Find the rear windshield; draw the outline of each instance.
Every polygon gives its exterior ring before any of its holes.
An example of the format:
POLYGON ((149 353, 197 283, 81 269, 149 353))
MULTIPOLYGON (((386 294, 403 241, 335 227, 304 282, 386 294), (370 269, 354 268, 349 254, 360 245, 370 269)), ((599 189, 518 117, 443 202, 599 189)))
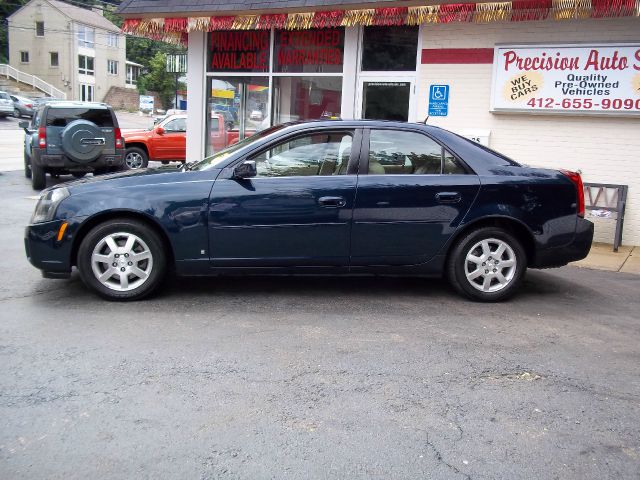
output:
POLYGON ((81 119, 90 121, 94 123, 99 127, 114 127, 114 125, 111 113, 108 109, 72 108, 50 108, 47 115, 46 126, 63 127, 76 120, 81 119))
POLYGON ((3 92, 0 92, 0 99, 9 100, 11 100, 10 96, 7 94, 3 92))

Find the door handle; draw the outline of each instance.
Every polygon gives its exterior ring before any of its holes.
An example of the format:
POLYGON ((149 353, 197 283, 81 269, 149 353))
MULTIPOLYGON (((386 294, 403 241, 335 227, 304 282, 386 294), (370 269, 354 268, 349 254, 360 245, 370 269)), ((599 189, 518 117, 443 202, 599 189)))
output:
POLYGON ((436 199, 439 203, 456 203, 460 201, 461 199, 461 194, 458 192, 440 192, 435 195, 436 199))
POLYGON ((338 196, 336 197, 328 196, 318 198, 318 202, 321 206, 329 208, 338 208, 346 206, 346 200, 342 197, 338 196))

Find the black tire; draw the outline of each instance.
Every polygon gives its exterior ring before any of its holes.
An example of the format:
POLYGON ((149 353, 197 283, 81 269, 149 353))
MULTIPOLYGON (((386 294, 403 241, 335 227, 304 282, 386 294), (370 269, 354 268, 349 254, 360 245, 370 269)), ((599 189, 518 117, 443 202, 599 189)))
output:
POLYGON ((72 176, 78 179, 83 178, 86 174, 86 172, 72 172, 72 176))
POLYGON ((21 114, 19 109, 18 108, 14 108, 13 116, 16 118, 21 118, 22 115, 21 114))
POLYGON ((46 173, 43 167, 35 164, 31 164, 31 175, 32 188, 35 190, 43 190, 46 186, 46 173))
POLYGON ((148 156, 146 152, 141 148, 137 147, 127 147, 125 153, 125 162, 124 166, 128 169, 132 170, 144 168, 147 168, 148 164, 148 156), (140 160, 135 162, 135 167, 133 160, 135 158, 140 160))
POLYGON ((494 302, 505 300, 513 295, 518 289, 523 281, 527 266, 527 258, 526 253, 520 241, 511 233, 503 229, 495 227, 483 227, 472 231, 466 234, 455 243, 449 256, 446 271, 449 281, 458 292, 475 301, 494 302), (488 241, 489 249, 494 249, 494 253, 485 254, 479 244, 484 241, 488 241), (495 252, 502 243, 507 245, 507 249, 496 259, 495 252), (485 262, 481 263, 467 260, 467 254, 475 254, 474 257, 480 257, 485 262), (513 271, 506 265, 510 264, 509 257, 514 257, 513 271), (494 291, 483 291, 485 279, 488 283, 488 289, 497 289, 494 291), (471 280, 467 278, 467 271, 471 276, 478 271, 477 278, 471 280), (500 287, 500 279, 504 279, 508 282, 500 287), (493 272, 499 272, 503 276, 499 278, 493 272), (473 269, 475 264, 477 269, 473 269))
MULTIPOLYGON (((82 241, 78 253, 77 264, 81 278, 86 285, 104 298, 110 300, 128 301, 139 300, 153 293, 161 284, 165 277, 167 266, 162 240, 156 232, 143 222, 127 219, 114 219, 101 224, 93 228, 82 241), (151 266, 147 277, 140 285, 130 290, 123 291, 117 290, 106 285, 97 278, 92 267, 92 256, 95 248, 108 236, 117 233, 134 235, 144 242, 151 255, 151 266)), ((126 254, 122 254, 116 261, 115 257, 113 262, 126 262, 122 264, 117 263, 112 276, 105 281, 112 284, 120 282, 119 268, 127 268, 126 261, 121 258, 126 254), (113 278, 116 274, 118 279, 113 278)), ((113 266, 102 262, 97 268, 104 273, 113 266)), ((135 266, 145 269, 144 260, 135 266)), ((134 275, 126 275, 131 281, 135 281, 134 275)), ((106 246, 107 251, 102 254, 108 254, 109 250, 106 246)))
POLYGON ((32 175, 31 164, 26 152, 23 152, 24 164, 24 172, 25 176, 27 179, 31 179, 32 175))

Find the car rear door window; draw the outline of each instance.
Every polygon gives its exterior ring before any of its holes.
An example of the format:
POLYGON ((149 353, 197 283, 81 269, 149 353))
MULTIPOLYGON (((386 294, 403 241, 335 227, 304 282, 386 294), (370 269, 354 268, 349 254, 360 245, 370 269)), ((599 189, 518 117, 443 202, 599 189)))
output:
POLYGON ((346 175, 352 146, 353 132, 326 132, 309 134, 295 137, 264 151, 252 158, 256 163, 258 177, 320 176, 339 175, 346 175))
POLYGON ((84 108, 73 108, 69 109, 63 108, 50 108, 47 115, 46 122, 46 126, 63 127, 74 121, 79 119, 91 121, 99 127, 114 127, 113 119, 110 110, 103 108, 92 109, 84 108))
POLYGON ((418 132, 391 130, 371 130, 370 135, 369 160, 369 174, 410 174, 425 175, 448 174, 465 174, 466 170, 458 159, 442 146, 427 136, 418 132))

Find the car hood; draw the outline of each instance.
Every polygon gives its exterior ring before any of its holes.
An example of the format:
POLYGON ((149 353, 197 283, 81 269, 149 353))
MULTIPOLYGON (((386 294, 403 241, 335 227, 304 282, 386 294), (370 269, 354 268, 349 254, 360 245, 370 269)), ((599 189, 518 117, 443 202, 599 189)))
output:
POLYGON ((196 171, 186 171, 173 165, 163 167, 150 169, 133 170, 104 175, 87 177, 62 184, 61 186, 68 188, 71 195, 75 195, 87 193, 92 191, 117 189, 122 188, 134 188, 171 183, 178 183, 188 181, 215 180, 220 170, 196 171))

